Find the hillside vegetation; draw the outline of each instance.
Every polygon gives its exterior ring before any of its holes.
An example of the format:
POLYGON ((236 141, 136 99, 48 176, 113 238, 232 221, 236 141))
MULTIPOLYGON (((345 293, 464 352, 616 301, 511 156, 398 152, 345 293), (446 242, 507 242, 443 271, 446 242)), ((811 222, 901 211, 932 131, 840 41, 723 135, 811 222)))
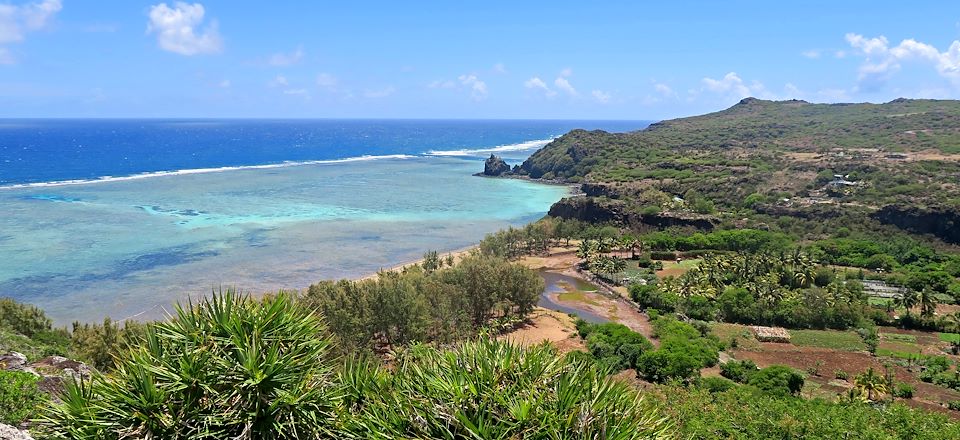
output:
POLYGON ((781 212, 800 210, 812 211, 863 210, 870 213, 889 205, 917 208, 955 209, 960 202, 960 192, 955 184, 960 174, 960 102, 900 99, 884 104, 813 104, 802 101, 766 101, 749 98, 728 109, 705 115, 659 122, 641 131, 626 133, 575 130, 561 137, 534 154, 514 172, 534 178, 556 179, 600 185, 586 188, 588 194, 623 200, 635 211, 687 211, 704 214, 748 208, 769 213, 779 207, 781 212))

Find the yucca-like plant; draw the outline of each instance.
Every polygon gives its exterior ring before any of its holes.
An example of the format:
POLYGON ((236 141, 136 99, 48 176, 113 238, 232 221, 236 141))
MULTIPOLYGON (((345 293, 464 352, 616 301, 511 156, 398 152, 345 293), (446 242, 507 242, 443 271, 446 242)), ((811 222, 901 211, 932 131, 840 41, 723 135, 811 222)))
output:
POLYGON ((44 418, 44 425, 52 439, 314 439, 323 435, 336 421, 338 400, 332 381, 334 371, 328 358, 329 341, 321 322, 307 311, 297 307, 291 295, 282 293, 259 302, 229 289, 211 296, 195 306, 177 307, 175 317, 149 327, 142 345, 119 355, 114 373, 95 377, 90 383, 68 385, 61 404, 54 406, 44 418))
POLYGON ((465 343, 454 350, 445 351, 427 346, 414 346, 398 354, 393 371, 389 372, 364 362, 352 362, 341 372, 341 380, 351 416, 344 419, 340 436, 348 438, 407 439, 639 439, 668 438, 670 427, 654 408, 644 402, 636 391, 625 384, 611 379, 595 365, 566 359, 545 345, 525 349, 507 342, 483 338, 477 341, 465 343))

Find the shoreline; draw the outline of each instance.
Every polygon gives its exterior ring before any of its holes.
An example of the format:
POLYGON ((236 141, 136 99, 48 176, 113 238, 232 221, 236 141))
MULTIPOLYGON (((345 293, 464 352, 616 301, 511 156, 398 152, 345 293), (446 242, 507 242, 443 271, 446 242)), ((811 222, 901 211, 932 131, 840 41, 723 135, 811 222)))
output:
MULTIPOLYGON (((351 281, 363 281, 371 279, 376 279, 380 272, 398 272, 408 267, 421 264, 424 260, 424 258, 420 258, 395 265, 389 268, 381 268, 376 272, 364 274, 357 277, 347 278, 351 281)), ((479 243, 444 252, 437 251, 438 257, 442 259, 451 254, 454 258, 455 262, 460 260, 474 250, 479 249, 479 243)))

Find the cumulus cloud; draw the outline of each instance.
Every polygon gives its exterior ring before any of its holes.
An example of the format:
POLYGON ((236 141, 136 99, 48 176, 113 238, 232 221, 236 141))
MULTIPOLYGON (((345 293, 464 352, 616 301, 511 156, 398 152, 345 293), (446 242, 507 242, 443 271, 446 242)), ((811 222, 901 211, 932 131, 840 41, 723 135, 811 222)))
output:
POLYGON ((488 91, 486 83, 478 78, 476 75, 468 74, 458 76, 458 79, 462 85, 470 89, 472 99, 477 100, 484 100, 488 95, 488 91))
POLYGON ((364 91, 363 96, 369 99, 376 99, 383 98, 387 97, 391 95, 395 92, 395 88, 392 86, 388 86, 381 89, 369 89, 364 91))
POLYGON ((675 93, 671 87, 666 84, 660 83, 656 83, 654 86, 655 91, 661 95, 665 97, 670 97, 675 96, 675 93))
POLYGON ((498 63, 493 66, 493 72, 499 74, 503 74, 507 73, 506 66, 502 63, 498 63))
POLYGON ((720 79, 715 79, 708 77, 702 78, 702 90, 725 96, 732 98, 740 99, 751 96, 765 98, 772 98, 771 94, 767 91, 763 84, 757 81, 748 84, 735 72, 730 72, 720 79))
POLYGON ((562 77, 557 77, 554 82, 555 87, 560 90, 565 92, 571 96, 577 96, 578 94, 576 90, 565 76, 569 76, 561 73, 562 77))
POLYGON ((558 93, 548 87, 544 81, 538 77, 533 77, 524 82, 524 87, 529 89, 541 91, 543 92, 545 96, 549 98, 554 96, 558 93))
POLYGON ((331 90, 337 87, 339 81, 336 76, 328 73, 322 72, 317 75, 316 79, 316 83, 319 87, 331 90))
POLYGON ((572 76, 573 72, 571 68, 568 67, 561 70, 560 75, 562 77, 568 77, 572 76))
MULTIPOLYGON (((63 8, 60 0, 44 0, 39 2, 34 2, 21 5, 0 4, 0 45, 12 43, 18 43, 24 41, 28 33, 46 28, 55 15, 63 8)), ((0 46, 0 64, 14 64, 16 60, 7 47, 0 46)))
POLYGON ((857 55, 862 56, 864 60, 859 67, 858 78, 859 82, 875 85, 884 81, 899 70, 903 62, 912 61, 929 64, 943 77, 950 79, 960 84, 960 40, 954 40, 945 51, 941 51, 932 45, 912 39, 905 39, 895 46, 891 46, 888 39, 883 36, 868 38, 859 34, 847 33, 845 39, 857 55))
POLYGON ((275 53, 268 58, 267 63, 271 66, 281 67, 294 65, 300 63, 304 56, 304 52, 302 46, 290 53, 275 53))
POLYGON ((219 34, 217 21, 211 21, 209 25, 202 29, 198 29, 203 24, 205 13, 203 5, 199 3, 189 4, 182 2, 175 2, 172 8, 165 3, 161 3, 150 7, 148 26, 147 30, 148 34, 156 34, 158 45, 162 50, 189 56, 202 54, 219 53, 222 49, 222 40, 219 34))
POLYGON ((605 104, 609 102, 611 98, 610 93, 599 90, 594 90, 590 93, 596 101, 605 104))
POLYGON ((812 49, 813 50, 808 50, 801 53, 801 55, 807 58, 813 59, 817 59, 821 57, 821 52, 820 50, 812 49))

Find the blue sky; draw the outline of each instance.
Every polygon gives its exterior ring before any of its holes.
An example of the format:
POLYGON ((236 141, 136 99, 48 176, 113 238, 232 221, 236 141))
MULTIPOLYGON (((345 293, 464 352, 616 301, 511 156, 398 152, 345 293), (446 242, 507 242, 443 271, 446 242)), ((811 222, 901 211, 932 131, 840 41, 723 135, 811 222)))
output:
POLYGON ((747 96, 775 99, 795 98, 818 102, 883 102, 898 97, 960 98, 960 2, 934 1, 887 2, 863 1, 604 2, 600 1, 500 2, 282 2, 206 0, 197 3, 90 0, 0 0, 0 117, 309 117, 658 119, 718 111, 747 96))

